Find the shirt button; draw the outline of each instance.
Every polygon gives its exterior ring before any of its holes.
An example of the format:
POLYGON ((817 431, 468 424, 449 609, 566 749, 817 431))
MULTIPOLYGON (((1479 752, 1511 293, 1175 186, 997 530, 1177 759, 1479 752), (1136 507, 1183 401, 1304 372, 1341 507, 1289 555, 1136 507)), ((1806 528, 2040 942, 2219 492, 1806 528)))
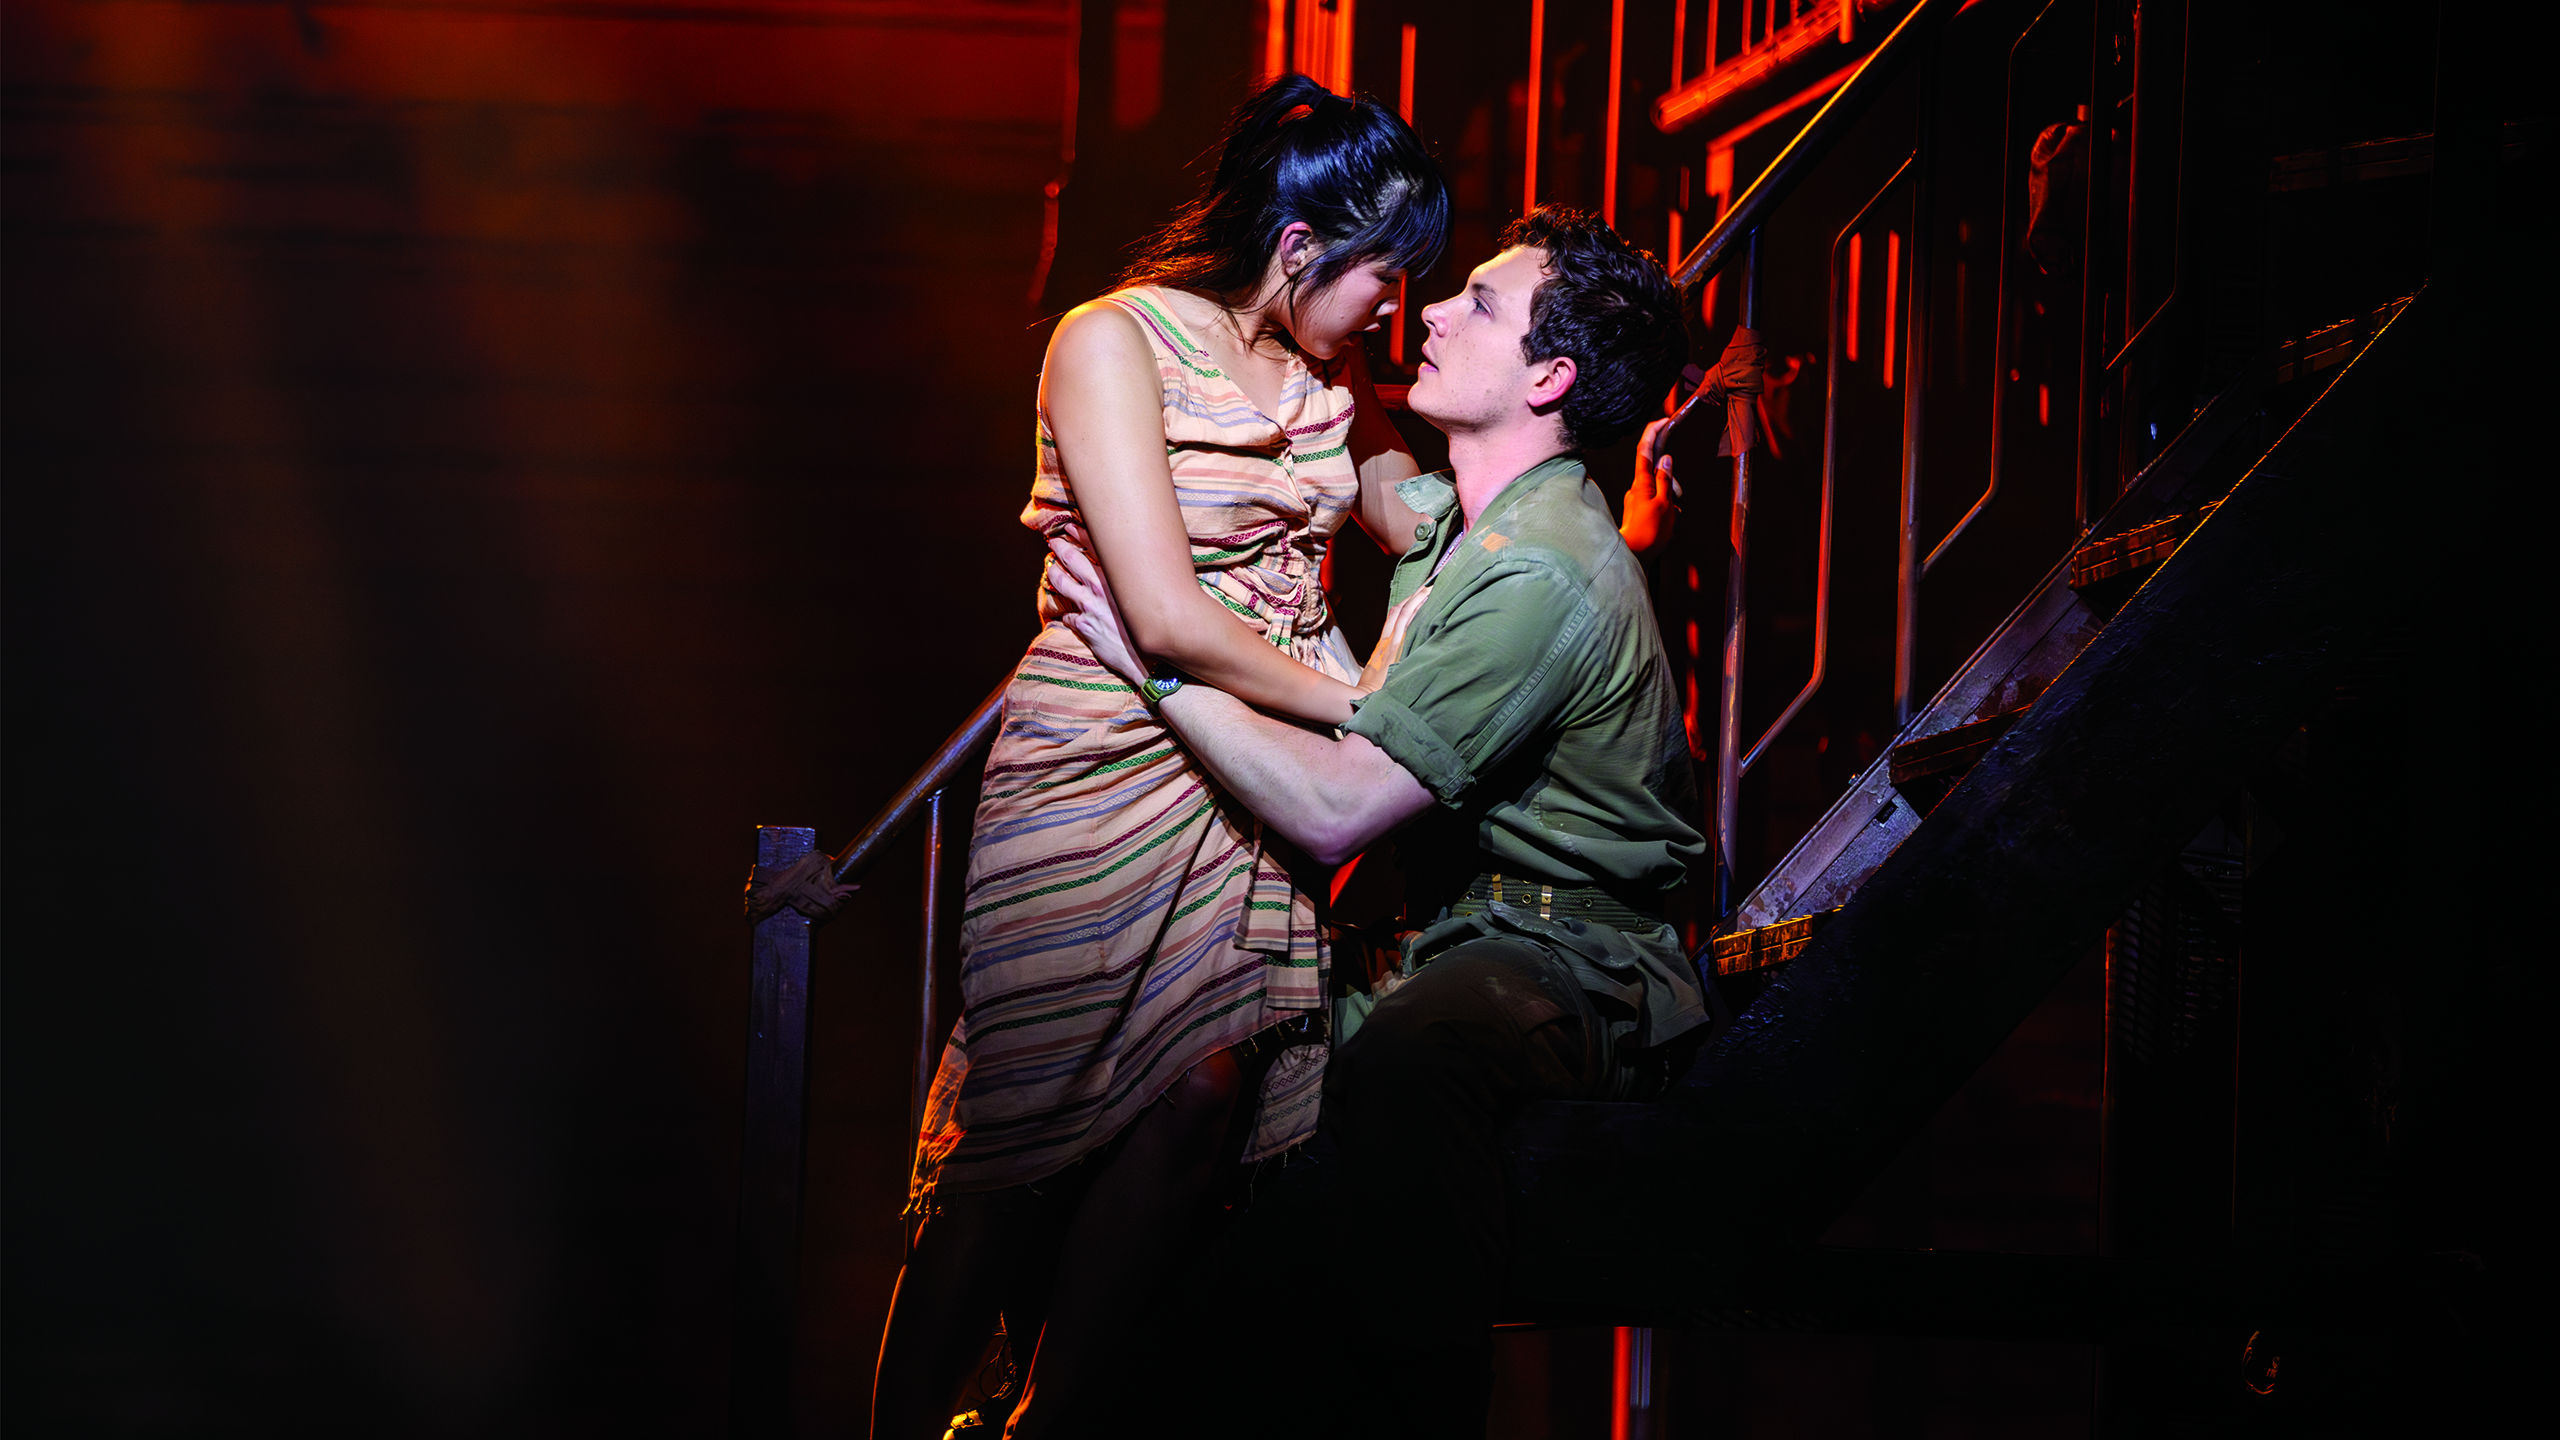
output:
POLYGON ((1426 541, 1430 539, 1433 533, 1434 527, 1430 521, 1424 521, 1416 525, 1415 538, 1419 541, 1426 541))

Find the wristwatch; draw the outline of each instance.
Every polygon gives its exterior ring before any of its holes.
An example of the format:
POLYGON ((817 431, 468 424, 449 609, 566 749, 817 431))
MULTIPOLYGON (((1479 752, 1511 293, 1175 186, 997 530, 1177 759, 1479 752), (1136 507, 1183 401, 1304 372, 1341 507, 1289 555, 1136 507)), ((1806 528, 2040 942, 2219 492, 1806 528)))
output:
POLYGON ((1168 669, 1153 674, 1138 684, 1137 688, 1144 702, 1151 707, 1160 705, 1162 701, 1183 687, 1187 680, 1179 672, 1168 669))

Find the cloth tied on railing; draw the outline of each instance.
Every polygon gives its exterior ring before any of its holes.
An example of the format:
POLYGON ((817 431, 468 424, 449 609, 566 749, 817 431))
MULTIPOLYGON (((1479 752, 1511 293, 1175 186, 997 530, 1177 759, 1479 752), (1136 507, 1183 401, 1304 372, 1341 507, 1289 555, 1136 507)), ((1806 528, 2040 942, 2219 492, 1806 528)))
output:
POLYGON ((850 895, 860 888, 858 884, 837 884, 832 876, 833 857, 822 850, 813 850, 779 875, 768 880, 762 877, 762 867, 752 868, 745 893, 745 913, 750 923, 760 923, 788 906, 815 923, 832 917, 850 895))
POLYGON ((1754 329, 1737 326, 1706 381, 1707 388, 1721 397, 1726 408, 1726 422, 1717 453, 1723 456, 1741 455, 1758 446, 1762 439, 1759 408, 1763 392, 1767 350, 1754 329))

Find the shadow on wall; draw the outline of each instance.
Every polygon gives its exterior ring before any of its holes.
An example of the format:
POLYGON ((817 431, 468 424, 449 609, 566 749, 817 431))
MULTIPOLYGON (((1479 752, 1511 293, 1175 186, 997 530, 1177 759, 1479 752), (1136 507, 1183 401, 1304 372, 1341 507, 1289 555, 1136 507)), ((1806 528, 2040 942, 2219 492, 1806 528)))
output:
MULTIPOLYGON (((290 8, 12 1, 6 15, 7 789, 8 1421, 28 1434, 507 1433, 567 1420, 621 1434, 713 1434, 723 1411, 746 940, 734 910, 755 822, 816 824, 838 842, 1005 667, 1028 634, 1036 545, 1016 526, 1037 350, 1021 328, 1064 95, 1068 5, 962 3, 892 16, 848 7, 290 8)), ((913 893, 891 866, 823 945, 810 1258, 811 1420, 852 1426, 897 1258, 913 893)))

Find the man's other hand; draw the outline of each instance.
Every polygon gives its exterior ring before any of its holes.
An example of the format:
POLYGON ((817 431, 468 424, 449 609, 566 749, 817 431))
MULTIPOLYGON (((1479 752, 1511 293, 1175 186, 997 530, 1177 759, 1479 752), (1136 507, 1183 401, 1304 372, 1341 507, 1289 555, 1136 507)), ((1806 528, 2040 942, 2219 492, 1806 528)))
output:
POLYGON ((1634 478, 1625 498, 1620 533, 1625 544, 1639 559, 1670 541, 1678 515, 1682 488, 1673 473, 1673 457, 1666 451, 1674 419, 1652 421, 1643 432, 1637 453, 1634 478))

